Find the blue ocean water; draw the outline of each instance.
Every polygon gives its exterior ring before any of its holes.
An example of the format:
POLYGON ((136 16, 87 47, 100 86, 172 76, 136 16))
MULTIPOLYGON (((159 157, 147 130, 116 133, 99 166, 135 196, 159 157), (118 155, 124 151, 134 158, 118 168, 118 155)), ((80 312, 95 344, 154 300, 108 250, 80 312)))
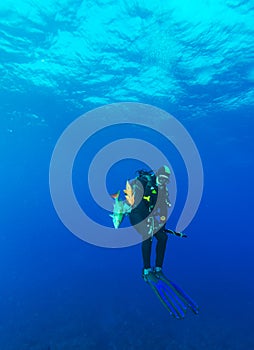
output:
MULTIPOLYGON (((253 163, 254 61, 253 28, 254 6, 253 1, 239 0, 174 1, 126 0, 68 1, 5 0, 0 4, 1 126, 1 144, 0 287, 0 350, 57 350, 132 349, 193 350, 207 349, 254 350, 253 324, 254 320, 253 203, 253 163), (169 237, 164 267, 165 273, 190 293, 200 306, 200 313, 197 317, 188 311, 185 320, 177 321, 170 316, 141 278, 142 261, 140 245, 117 249, 107 249, 84 242, 71 233, 59 219, 52 202, 49 187, 49 169, 52 153, 59 137, 69 124, 84 113, 104 105, 123 102, 138 102, 161 108, 176 117, 191 135, 201 156, 204 172, 204 191, 198 212, 185 231, 189 235, 187 240, 169 237)), ((166 155, 176 171, 178 197, 168 227, 175 227, 187 193, 188 181, 182 160, 169 142, 153 131, 142 128, 128 129, 120 125, 102 131, 88 140, 87 148, 80 151, 73 168, 73 183, 76 196, 83 208, 89 203, 88 213, 107 225, 112 224, 107 214, 93 203, 87 184, 87 173, 92 156, 108 143, 125 136, 125 132, 154 144, 166 155)), ((125 184, 125 179, 135 175, 135 170, 143 164, 135 160, 126 159, 112 166, 107 176, 108 193, 114 193, 125 184)))

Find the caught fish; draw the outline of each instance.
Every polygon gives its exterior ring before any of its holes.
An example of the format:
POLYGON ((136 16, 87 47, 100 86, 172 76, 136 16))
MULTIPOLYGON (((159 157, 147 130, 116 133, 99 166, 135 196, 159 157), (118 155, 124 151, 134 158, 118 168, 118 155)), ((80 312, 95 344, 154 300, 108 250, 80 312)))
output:
POLYGON ((131 208, 125 201, 119 200, 120 191, 119 191, 115 194, 111 195, 112 198, 115 199, 113 210, 113 213, 109 215, 112 217, 113 223, 115 229, 118 229, 125 215, 127 215, 131 210, 131 208))

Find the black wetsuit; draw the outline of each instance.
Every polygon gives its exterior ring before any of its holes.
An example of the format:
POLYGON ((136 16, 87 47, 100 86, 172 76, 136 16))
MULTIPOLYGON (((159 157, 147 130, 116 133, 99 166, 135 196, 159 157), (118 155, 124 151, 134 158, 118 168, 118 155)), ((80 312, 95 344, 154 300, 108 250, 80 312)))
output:
POLYGON ((157 202, 158 196, 158 187, 156 184, 156 179, 155 175, 149 175, 147 176, 141 176, 136 179, 140 181, 137 186, 134 180, 133 188, 134 186, 135 198, 135 203, 140 203, 134 207, 129 215, 130 221, 133 226, 135 225, 135 229, 143 236, 142 247, 142 252, 144 267, 146 269, 151 267, 151 261, 152 238, 154 235, 157 240, 156 251, 156 256, 155 267, 162 267, 166 248, 167 239, 167 235, 164 230, 165 225, 164 225, 152 235, 150 231, 150 226, 147 220, 155 205, 159 211, 159 215, 167 217, 168 201, 166 188, 161 189, 160 203, 157 202), (141 182, 142 188, 140 185, 141 182))

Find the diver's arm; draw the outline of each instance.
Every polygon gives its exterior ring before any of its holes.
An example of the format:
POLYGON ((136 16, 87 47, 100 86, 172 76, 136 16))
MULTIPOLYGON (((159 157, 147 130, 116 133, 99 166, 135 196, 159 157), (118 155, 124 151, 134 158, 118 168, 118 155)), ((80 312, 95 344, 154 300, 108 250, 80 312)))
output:
POLYGON ((182 238, 187 238, 187 235, 181 232, 179 232, 172 230, 164 228, 164 231, 167 233, 169 233, 182 238))
POLYGON ((168 206, 166 207, 171 207, 172 206, 170 201, 169 196, 168 188, 165 186, 165 191, 166 195, 165 200, 165 204, 168 206))

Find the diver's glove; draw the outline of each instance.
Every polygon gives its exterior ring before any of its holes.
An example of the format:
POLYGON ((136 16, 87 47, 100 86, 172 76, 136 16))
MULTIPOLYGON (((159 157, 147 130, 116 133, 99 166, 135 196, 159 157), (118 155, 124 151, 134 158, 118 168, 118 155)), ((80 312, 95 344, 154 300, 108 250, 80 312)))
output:
POLYGON ((178 232, 173 230, 167 229, 166 228, 163 230, 167 233, 168 233, 172 234, 181 238, 187 238, 187 235, 181 232, 178 232))

